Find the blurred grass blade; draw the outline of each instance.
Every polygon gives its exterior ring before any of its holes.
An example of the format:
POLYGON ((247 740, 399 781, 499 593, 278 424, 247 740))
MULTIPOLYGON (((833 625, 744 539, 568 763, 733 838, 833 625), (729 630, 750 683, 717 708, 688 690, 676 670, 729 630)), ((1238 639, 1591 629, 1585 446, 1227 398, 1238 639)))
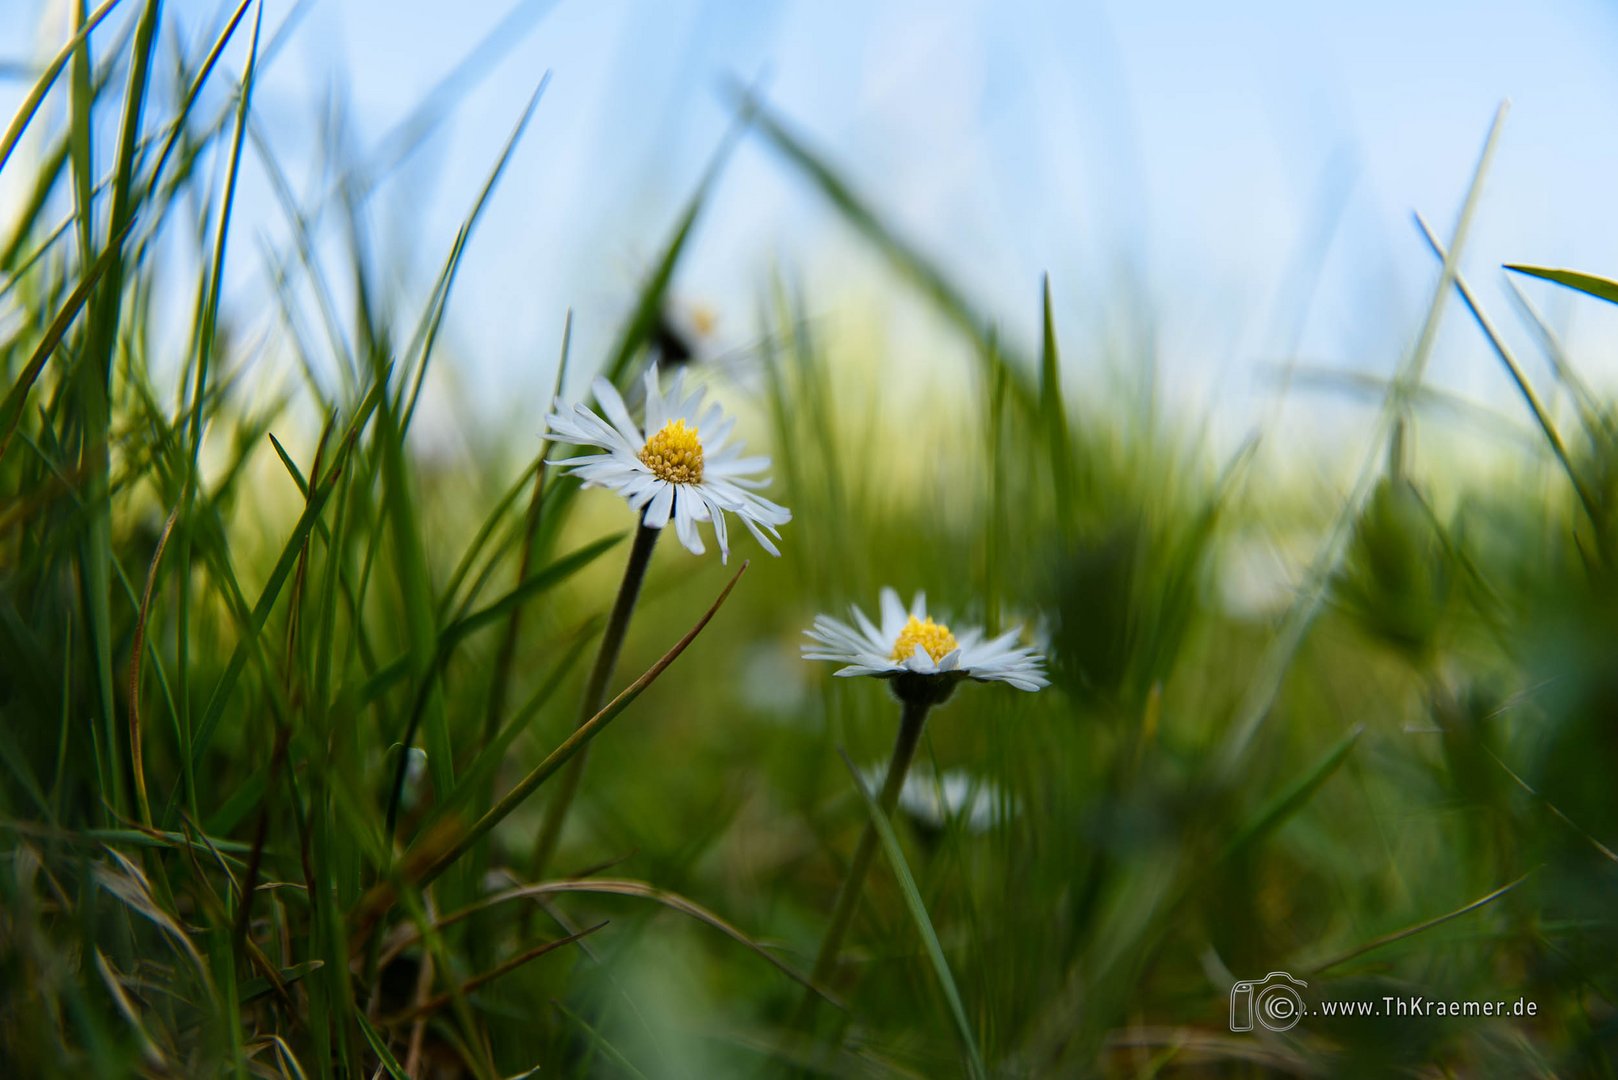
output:
POLYGON ((92 13, 46 67, 17 111, 4 136, 0 138, 0 172, 2 172, 12 153, 41 104, 63 69, 81 45, 121 0, 107 0, 92 13))
POLYGON ((0 405, 0 459, 4 456, 23 414, 28 395, 42 372, 48 360, 62 340, 102 278, 119 258, 117 247, 108 247, 96 260, 76 285, 46 329, 40 341, 0 405))
POLYGON ((662 315, 665 298, 675 271, 711 191, 736 145, 750 117, 742 116, 725 134, 679 219, 652 274, 641 290, 630 318, 610 351, 602 372, 607 379, 622 388, 625 379, 629 376, 631 362, 642 347, 648 342, 662 315))
POLYGON ((412 1080, 409 1074, 389 1049, 385 1040, 366 1017, 363 1012, 356 1011, 352 1014, 364 1037, 378 1057, 380 1063, 379 1071, 386 1070, 387 1074, 395 1080, 412 1080))
POLYGON ((970 1075, 977 1080, 986 1080, 988 1072, 980 1055, 972 1029, 942 947, 893 828, 862 779, 859 771, 845 751, 838 749, 855 785, 866 804, 870 819, 877 832, 882 847, 900 885, 906 905, 922 939, 962 1040, 970 1075))
MULTIPOLYGON (((564 581, 596 559, 622 539, 621 535, 603 539, 557 561, 520 584, 503 599, 441 630, 431 664, 419 683, 415 703, 400 742, 401 748, 406 751, 411 747, 428 703, 427 698, 443 671, 455 646, 463 639, 480 628, 500 620, 532 597, 564 581)), ((402 797, 407 765, 407 754, 401 752, 395 771, 385 817, 385 831, 392 835, 402 797)), ((451 781, 445 786, 437 788, 440 801, 447 801, 466 781, 451 781)))
POLYGON ((626 534, 620 533, 600 539, 556 561, 524 580, 498 600, 449 624, 442 633, 445 643, 452 645, 481 629, 505 617, 536 596, 561 583, 621 542, 626 534))
POLYGON ((1073 454, 1062 383, 1059 352, 1054 324, 1049 274, 1042 277, 1041 292, 1042 337, 1039 394, 1040 411, 1044 424, 1050 460, 1058 521, 1063 529, 1072 528, 1073 482, 1073 454))
MULTIPOLYGON (((281 969, 276 973, 281 987, 291 986, 306 976, 320 969, 324 965, 320 959, 306 961, 281 969)), ((237 989, 238 1000, 244 1004, 271 994, 274 988, 267 977, 258 976, 242 982, 237 989)))
POLYGON ((1271 710, 1293 660, 1324 604, 1329 584, 1347 550, 1352 527, 1373 491, 1383 441, 1391 437, 1398 424, 1407 421, 1411 399, 1420 387, 1476 211, 1509 105, 1503 101, 1498 107, 1474 172, 1417 341, 1389 388, 1379 420, 1378 439, 1374 439, 1348 497, 1343 502, 1273 640, 1240 701, 1223 748, 1221 768, 1227 780, 1233 778, 1255 735, 1271 710))
POLYGON ((1572 394, 1581 422, 1591 434, 1603 429, 1609 436, 1613 433, 1610 423, 1601 416, 1601 405, 1597 395, 1574 367, 1560 339, 1526 295, 1517 281, 1507 278, 1508 295, 1519 313, 1536 335, 1557 380, 1567 387, 1572 394))
POLYGON ((590 1043, 630 1077, 647 1080, 646 1074, 634 1066, 624 1053, 618 1049, 590 1024, 559 1001, 554 999, 551 1004, 561 1013, 580 1027, 587 1037, 590 1043))
MULTIPOLYGON (((836 997, 781 960, 769 949, 714 912, 682 895, 636 880, 600 878, 587 878, 576 880, 551 881, 517 887, 485 896, 466 907, 438 918, 433 924, 436 929, 442 929, 495 906, 515 901, 569 893, 626 896, 649 900, 707 925, 748 949, 799 985, 811 991, 838 1008, 847 1008, 836 997)), ((381 960, 384 964, 420 939, 420 930, 412 930, 391 943, 381 960)))
POLYGON ((1338 769, 1364 733, 1364 726, 1357 724, 1338 740, 1314 766, 1272 800, 1228 842, 1219 857, 1219 862, 1227 861, 1265 836, 1297 812, 1338 769))
MULTIPOLYGON (((1475 295, 1462 275, 1457 270, 1451 277, 1464 302, 1490 343, 1534 417, 1558 462, 1563 469, 1592 524, 1599 534, 1604 532, 1608 523, 1595 494, 1586 485, 1553 422, 1522 370, 1491 321, 1483 311, 1475 295)), ((1422 217, 1418 213, 1417 221, 1425 238, 1439 258, 1445 258, 1441 243, 1422 217)))
POLYGON ((1485 180, 1494 156, 1509 106, 1507 102, 1502 102, 1498 107, 1462 206, 1447 254, 1443 259, 1440 278, 1416 344, 1400 377, 1404 388, 1396 403, 1399 415, 1403 415, 1408 406, 1404 394, 1420 384, 1436 340, 1448 293, 1459 271, 1459 261, 1475 219, 1485 180))
POLYGON ((1516 888, 1536 871, 1530 870, 1512 881, 1457 909, 1406 928, 1378 937, 1367 943, 1335 957, 1310 969, 1310 974, 1318 974, 1340 966, 1348 961, 1385 946, 1418 934, 1481 908, 1504 896, 1516 888))
POLYGON ((171 1072, 172 1068, 156 1045, 140 1018, 140 1012, 125 990, 122 977, 113 968, 101 950, 97 947, 94 951, 98 971, 104 986, 137 1036, 141 1054, 147 1065, 162 1074, 171 1072))
POLYGON ((454 67, 431 87, 409 114, 379 139, 364 168, 364 183, 374 185, 410 156, 451 112, 452 107, 471 86, 495 72, 503 55, 516 46, 540 19, 556 6, 555 0, 516 0, 501 19, 484 34, 457 62, 454 67))
MULTIPOLYGON (((900 238, 830 165, 746 88, 735 84, 730 89, 744 115, 751 116, 769 143, 819 190, 843 217, 907 279, 973 344, 980 358, 986 360, 993 347, 988 330, 991 320, 975 309, 932 259, 922 254, 917 248, 900 238)), ((1028 381, 1028 366, 1020 362, 1011 365, 1014 377, 1010 386, 1025 415, 1036 415, 1034 390, 1028 381)))
POLYGON ((590 639, 582 633, 563 654, 556 664, 551 675, 515 713, 506 724, 498 729, 459 778, 455 789, 448 798, 437 802, 419 828, 422 833, 428 832, 443 818, 458 811, 487 785, 491 785, 512 744, 528 727, 528 723, 552 697, 565 677, 572 673, 590 639))
POLYGON ((461 984, 455 993, 443 993, 411 1007, 401 1014, 387 1018, 384 1022, 389 1025, 411 1021, 440 1010, 447 1006, 458 996, 463 998, 498 978, 538 958, 579 941, 609 925, 608 921, 603 920, 577 932, 540 944, 502 962, 491 969, 472 977, 461 984))

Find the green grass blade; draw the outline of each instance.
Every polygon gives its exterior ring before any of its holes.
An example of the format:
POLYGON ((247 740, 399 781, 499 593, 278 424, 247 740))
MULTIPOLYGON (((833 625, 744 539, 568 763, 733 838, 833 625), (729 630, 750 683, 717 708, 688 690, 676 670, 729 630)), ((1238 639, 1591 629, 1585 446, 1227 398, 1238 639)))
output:
MULTIPOLYGON (((1346 551, 1353 526, 1372 492, 1383 437, 1374 441, 1350 494, 1339 510, 1255 676, 1239 704, 1222 752, 1222 767, 1228 776, 1233 775, 1258 729, 1269 714, 1291 664, 1325 602, 1327 587, 1346 551)), ((1496 112, 1472 178, 1446 258, 1415 346, 1389 389, 1381 416, 1379 432, 1389 439, 1399 423, 1407 419, 1410 402, 1419 387, 1436 338, 1443 311, 1458 268, 1460 255, 1472 224, 1508 108, 1503 102, 1496 112)))
POLYGON ((49 359, 76 320, 99 283, 119 257, 117 250, 109 248, 101 253, 70 294, 48 326, 40 341, 0 405, 0 460, 4 456, 23 414, 27 398, 49 359))
POLYGON ((402 1065, 388 1048, 386 1042, 362 1012, 355 1010, 353 1015, 364 1037, 378 1057, 381 1067, 395 1080, 412 1080, 402 1065))
POLYGON ((235 131, 230 148, 226 175, 214 237, 214 245, 204 294, 204 305, 199 322, 193 372, 193 401, 190 419, 190 454, 193 477, 197 471, 204 423, 204 404, 217 328, 231 218, 234 207, 243 146, 255 77, 262 21, 263 5, 258 6, 245 70, 238 94, 235 131))
MULTIPOLYGON (((1567 476, 1592 525, 1599 532, 1603 532, 1608 524, 1598 499, 1580 474, 1552 419, 1501 336, 1482 308, 1476 296, 1462 275, 1457 270, 1452 276, 1453 283, 1507 371, 1545 437, 1555 457, 1567 476)), ((1424 236, 1435 253, 1443 259, 1443 247, 1426 222, 1418 215, 1417 220, 1424 236)))
POLYGON ((1618 282, 1591 274, 1567 269, 1542 267, 1519 264, 1506 264, 1505 269, 1556 283, 1585 294, 1618 305, 1618 282))
POLYGON ((1049 275, 1043 277, 1041 290, 1042 338, 1039 395, 1039 405, 1049 452, 1058 521, 1063 528, 1072 528, 1073 482, 1072 449, 1061 376, 1059 352, 1053 317, 1049 275))
POLYGON ((518 121, 509 135, 471 210, 461 224, 450 253, 434 287, 417 336, 420 346, 414 376, 401 422, 401 431, 409 430, 453 287, 465 252, 475 228, 513 153, 527 128, 550 81, 550 73, 546 72, 531 96, 518 121))
POLYGON ((554 587, 595 560, 623 540, 627 534, 620 533, 598 540, 559 560, 527 578, 499 599, 449 624, 442 632, 443 647, 451 647, 478 630, 502 619, 536 596, 554 587))
POLYGON ((45 68, 14 116, 4 136, 0 136, 0 171, 2 171, 23 134, 64 67, 120 0, 107 0, 85 19, 72 37, 45 68))
POLYGON ((634 1066, 624 1053, 618 1049, 590 1024, 559 1001, 552 1001, 553 1006, 582 1030, 592 1045, 611 1061, 630 1076, 642 1080, 647 1080, 646 1074, 634 1066))
MULTIPOLYGON (((299 559, 303 546, 330 496, 337 486, 354 437, 375 408, 381 391, 378 383, 357 412, 338 458, 325 478, 318 484, 294 527, 249 617, 254 635, 262 631, 288 577, 299 559)), ((254 645, 252 638, 244 638, 237 643, 230 660, 213 693, 193 737, 189 756, 198 765, 228 704, 230 695, 254 645)))
POLYGON ((921 937, 962 1041, 970 1076, 986 1080, 988 1073, 981 1056, 959 992, 933 925, 891 823, 882 812, 874 796, 867 788, 852 760, 840 749, 840 753, 858 791, 866 804, 871 822, 877 831, 882 848, 899 883, 907 907, 921 937))
POLYGON ((1356 725, 1331 746, 1314 766, 1271 800, 1227 842, 1220 856, 1220 861, 1225 861, 1251 846, 1296 813, 1337 770, 1347 758, 1364 733, 1363 725, 1356 725))

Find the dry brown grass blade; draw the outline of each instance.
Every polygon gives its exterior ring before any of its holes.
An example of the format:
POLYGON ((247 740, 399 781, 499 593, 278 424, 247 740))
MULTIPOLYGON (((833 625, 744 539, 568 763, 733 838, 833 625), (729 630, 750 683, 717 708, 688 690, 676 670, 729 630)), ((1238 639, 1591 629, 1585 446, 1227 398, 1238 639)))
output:
MULTIPOLYGON (((462 996, 472 993, 493 980, 514 970, 537 958, 591 935, 608 925, 607 919, 577 932, 543 943, 465 981, 457 992, 462 996)), ((435 996, 397 1015, 382 1019, 379 1023, 384 1026, 391 1026, 412 1021, 430 1014, 450 1004, 458 994, 447 992, 435 996)))
MULTIPOLYGON (((745 560, 703 615, 657 662, 595 715, 579 727, 544 760, 436 858, 419 863, 412 856, 418 852, 407 853, 402 880, 423 888, 456 862, 547 779, 568 762, 651 685, 685 651, 713 619, 750 565, 745 560)), ((354 928, 351 945, 355 950, 365 945, 376 923, 395 901, 397 882, 386 880, 377 883, 357 904, 352 915, 354 928)))
POLYGON ((204 959, 181 924, 160 906, 152 894, 149 881, 140 867, 111 847, 104 847, 105 851, 117 865, 98 863, 92 872, 97 884, 133 911, 147 919, 168 935, 196 969, 205 986, 213 993, 211 973, 204 959))
MULTIPOLYGON (((717 914, 681 895, 633 879, 592 879, 555 881, 517 887, 490 895, 435 920, 432 926, 438 930, 495 906, 521 899, 532 899, 564 893, 582 893, 627 896, 650 900, 704 923, 749 949, 792 980, 838 1008, 844 1007, 839 999, 778 958, 764 946, 717 914)), ((390 942, 381 955, 380 966, 384 966, 421 938, 421 929, 412 925, 402 928, 396 940, 390 942)))
POLYGON ((141 1053, 147 1065, 165 1074, 171 1072, 172 1068, 140 1020, 140 1010, 129 997, 123 985, 121 976, 111 965, 98 947, 95 956, 98 970, 103 982, 119 1011, 129 1023, 136 1034, 141 1047, 141 1053))

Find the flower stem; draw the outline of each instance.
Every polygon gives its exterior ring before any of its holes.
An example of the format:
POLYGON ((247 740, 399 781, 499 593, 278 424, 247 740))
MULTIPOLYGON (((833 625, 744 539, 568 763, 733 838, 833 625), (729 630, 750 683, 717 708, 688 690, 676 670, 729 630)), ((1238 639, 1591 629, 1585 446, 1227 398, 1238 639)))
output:
MULTIPOLYGON (((607 688, 620 654, 624 639, 660 530, 641 524, 637 531, 617 596, 604 631, 594 665, 589 673, 576 724, 582 726, 600 711, 605 701, 607 688)), ((580 750, 563 773, 557 793, 547 808, 536 843, 532 866, 533 877, 540 877, 553 854, 569 809, 580 785, 586 762, 586 751, 580 750)))
MULTIPOLYGON (((815 986, 824 986, 835 969, 842 942, 852 922, 861 897, 864 883, 879 845, 878 833, 874 823, 868 820, 835 903, 831 922, 818 954, 810 979, 815 986)), ((876 801, 884 817, 892 814, 922 734, 925 719, 934 701, 915 696, 903 702, 900 727, 882 788, 876 801)), ((798 1012, 798 1026, 806 1025, 820 997, 811 990, 804 998, 798 1012)))

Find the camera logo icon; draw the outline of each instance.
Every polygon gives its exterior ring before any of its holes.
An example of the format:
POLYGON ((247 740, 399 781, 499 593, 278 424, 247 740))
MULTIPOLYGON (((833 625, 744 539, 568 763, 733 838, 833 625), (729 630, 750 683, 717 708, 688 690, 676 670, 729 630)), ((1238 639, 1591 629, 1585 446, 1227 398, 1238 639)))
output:
POLYGON ((1295 1027, 1306 1011, 1300 991, 1307 988, 1307 984, 1285 972, 1270 972, 1261 980, 1243 980, 1235 982, 1230 991, 1230 1028, 1232 1032, 1253 1031, 1255 1021, 1269 1031, 1283 1032, 1295 1027))

